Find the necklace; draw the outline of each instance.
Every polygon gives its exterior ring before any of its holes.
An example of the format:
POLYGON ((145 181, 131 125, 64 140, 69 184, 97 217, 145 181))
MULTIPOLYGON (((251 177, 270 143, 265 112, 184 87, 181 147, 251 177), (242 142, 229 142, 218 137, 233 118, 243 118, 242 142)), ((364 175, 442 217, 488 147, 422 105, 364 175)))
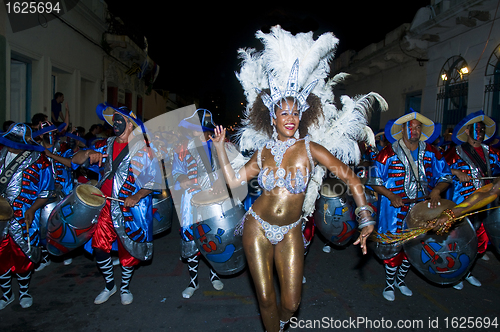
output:
POLYGON ((266 148, 270 150, 271 153, 274 157, 275 162, 278 167, 281 165, 283 157, 288 148, 295 144, 297 140, 294 138, 289 138, 288 140, 284 142, 279 140, 271 140, 267 142, 266 147, 266 148))

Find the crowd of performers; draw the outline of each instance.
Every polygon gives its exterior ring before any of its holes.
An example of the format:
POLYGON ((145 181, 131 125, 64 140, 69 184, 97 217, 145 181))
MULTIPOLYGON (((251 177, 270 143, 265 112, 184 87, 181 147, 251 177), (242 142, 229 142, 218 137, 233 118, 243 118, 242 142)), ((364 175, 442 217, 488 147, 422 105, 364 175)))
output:
MULTIPOLYGON (((375 94, 359 99, 343 99, 346 108, 341 112, 335 108, 326 66, 338 41, 332 34, 326 34, 314 41, 311 34, 293 35, 275 26, 268 35, 258 31, 257 36, 265 45, 265 53, 249 49, 240 51, 243 64, 238 77, 244 87, 248 105, 237 145, 227 140, 225 127, 215 125, 210 112, 201 108, 179 122, 181 137, 165 132, 148 133, 144 125, 130 110, 105 104, 98 105, 96 114, 113 128, 113 136, 93 142, 90 146, 76 134, 59 135, 61 129, 46 120, 40 123, 35 133, 27 124, 13 123, 0 137, 3 147, 0 152, 1 234, 0 241, 0 311, 13 302, 12 278, 16 276, 19 286, 19 302, 22 308, 29 308, 34 301, 28 287, 35 267, 40 271, 49 261, 49 252, 65 254, 72 251, 47 235, 47 219, 42 210, 51 202, 60 202, 54 209, 64 217, 72 215, 71 208, 62 204, 68 197, 84 195, 78 189, 88 178, 75 179, 75 173, 96 174, 98 179, 92 185, 99 190, 86 198, 90 206, 97 199, 97 211, 81 246, 94 255, 105 282, 104 288, 94 300, 95 304, 105 303, 117 290, 113 270, 112 250, 117 251, 121 271, 120 296, 122 305, 134 301, 130 286, 135 266, 153 256, 153 197, 168 185, 180 222, 181 257, 187 264, 190 281, 181 296, 189 299, 199 287, 198 266, 201 257, 200 230, 192 226, 202 220, 192 200, 204 192, 216 198, 230 196, 238 203, 245 202, 245 210, 230 236, 240 239, 247 265, 253 280, 263 323, 267 331, 281 331, 299 307, 304 279, 304 258, 314 233, 314 207, 323 178, 327 175, 340 179, 349 189, 359 232, 351 241, 367 254, 367 239, 380 239, 380 235, 402 233, 407 227, 404 219, 419 200, 426 201, 430 209, 438 209, 445 197, 458 205, 439 214, 428 223, 431 230, 445 236, 459 216, 492 202, 498 194, 498 184, 491 183, 494 175, 500 171, 500 152, 483 142, 493 139, 496 123, 481 112, 472 113, 454 128, 451 144, 438 144, 438 126, 420 113, 412 112, 393 120, 377 136, 377 145, 360 141, 365 131, 367 101, 378 98, 375 94), (360 169, 360 160, 345 152, 349 146, 364 153, 364 185, 378 195, 376 202, 368 202, 364 187, 356 174, 360 169), (273 44, 273 40, 297 40, 301 38, 307 42, 289 52, 290 61, 276 60, 275 54, 280 53, 284 44, 273 44), (240 197, 238 188, 246 188, 252 179, 257 179, 261 194, 240 197), (280 302, 276 297, 273 270, 277 272, 281 291, 280 302), (316 47, 315 57, 308 59, 316 43, 322 43, 323 47, 316 47), (265 70, 264 62, 276 70, 265 70)), ((395 301, 397 287, 405 297, 413 294, 404 281, 411 265, 401 242, 376 241, 375 252, 385 267, 386 283, 381 295, 388 301, 395 301)), ((473 218, 477 236, 477 253, 485 254, 489 239, 479 216, 473 218)), ((216 291, 225 287, 212 261, 203 259, 210 267, 210 280, 216 291)), ((463 278, 473 285, 482 286, 469 269, 463 278)), ((453 288, 462 289, 463 282, 458 279, 453 288)))
MULTIPOLYGON (((468 115, 454 129, 451 142, 444 144, 434 134, 436 127, 431 120, 416 112, 409 113, 394 121, 390 121, 381 138, 389 137, 389 141, 376 155, 372 153, 373 168, 367 183, 379 196, 379 205, 377 231, 381 233, 401 233, 406 227, 405 218, 417 199, 428 200, 429 208, 437 208, 443 198, 450 200, 458 205, 482 187, 492 182, 493 176, 500 171, 500 151, 482 142, 493 139, 496 125, 493 120, 480 111, 468 115)), ((395 301, 395 287, 405 296, 412 296, 411 292, 404 280, 410 268, 410 263, 400 243, 390 244, 377 243, 375 252, 384 264, 386 276, 386 286, 382 294, 387 301, 395 301)), ((476 230, 478 242, 477 252, 482 259, 489 259, 485 253, 489 240, 483 225, 484 213, 471 217, 476 230)), ((469 270, 464 279, 478 288, 482 283, 469 270)), ((453 287, 458 290, 463 289, 463 282, 459 281, 453 287)))

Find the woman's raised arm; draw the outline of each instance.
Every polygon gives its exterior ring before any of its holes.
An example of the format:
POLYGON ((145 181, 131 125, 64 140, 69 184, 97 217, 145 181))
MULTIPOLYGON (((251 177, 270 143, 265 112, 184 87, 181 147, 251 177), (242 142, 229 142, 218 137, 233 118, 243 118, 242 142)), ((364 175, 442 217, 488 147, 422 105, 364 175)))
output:
POLYGON ((229 188, 233 189, 246 184, 250 180, 258 175, 259 169, 255 152, 251 159, 236 173, 232 167, 229 160, 224 146, 225 142, 225 136, 226 132, 225 128, 221 126, 217 126, 214 131, 214 136, 210 136, 216 149, 218 158, 224 177, 229 188))

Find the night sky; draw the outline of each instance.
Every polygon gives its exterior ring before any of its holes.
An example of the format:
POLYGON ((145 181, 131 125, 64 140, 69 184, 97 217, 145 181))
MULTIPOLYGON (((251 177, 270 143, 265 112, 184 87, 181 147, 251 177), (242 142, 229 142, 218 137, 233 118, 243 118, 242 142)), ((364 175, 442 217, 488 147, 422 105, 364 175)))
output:
POLYGON ((123 6, 124 1, 110 0, 108 3, 110 11, 123 20, 127 26, 147 37, 150 57, 160 66, 160 73, 153 87, 200 97, 206 93, 223 91, 227 99, 226 108, 238 112, 243 108, 238 104, 244 101, 243 91, 233 72, 240 70, 236 51, 242 47, 263 48, 253 35, 258 30, 268 31, 270 27, 277 24, 294 33, 314 31, 315 38, 322 33, 332 31, 340 40, 336 55, 350 49, 357 51, 372 43, 381 41, 387 33, 404 23, 411 23, 418 9, 430 4, 430 0, 404 1, 343 1, 339 4, 335 1, 305 1, 299 6, 260 5, 248 2, 228 2, 229 6, 223 6, 204 3, 200 5, 193 2, 174 3, 170 2, 135 1, 133 6, 123 6))

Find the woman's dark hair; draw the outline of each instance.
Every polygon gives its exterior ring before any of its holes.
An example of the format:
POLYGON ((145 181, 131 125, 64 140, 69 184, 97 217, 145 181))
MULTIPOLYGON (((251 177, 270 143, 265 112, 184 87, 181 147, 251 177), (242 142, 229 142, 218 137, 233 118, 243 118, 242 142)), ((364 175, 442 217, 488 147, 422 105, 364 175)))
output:
MULTIPOLYGON (((264 89, 257 97, 250 110, 248 116, 249 124, 255 131, 265 132, 271 139, 273 130, 271 124, 270 114, 268 109, 264 104, 261 97, 263 93, 270 94, 270 89, 264 89)), ((308 97, 307 100, 309 107, 306 111, 302 113, 302 117, 299 126, 300 139, 304 137, 308 134, 308 128, 312 125, 318 126, 319 120, 323 115, 322 105, 319 97, 311 93, 308 97)))

